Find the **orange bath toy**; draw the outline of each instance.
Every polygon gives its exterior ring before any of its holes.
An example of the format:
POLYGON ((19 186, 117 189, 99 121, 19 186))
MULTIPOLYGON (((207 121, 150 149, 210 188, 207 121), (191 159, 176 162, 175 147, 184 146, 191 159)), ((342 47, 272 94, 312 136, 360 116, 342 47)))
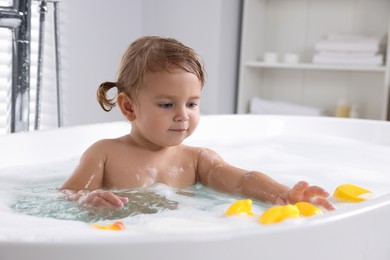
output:
POLYGON ((372 195, 371 191, 368 190, 358 186, 351 184, 344 184, 337 187, 333 195, 335 199, 345 202, 360 202, 365 200, 371 195, 372 195))
POLYGON ((268 209, 260 216, 259 221, 260 223, 264 224, 268 224, 277 223, 282 221, 288 218, 298 218, 300 217, 300 213, 298 207, 294 205, 286 205, 282 206, 274 206, 268 209))
POLYGON ((300 213, 301 216, 306 217, 317 215, 319 215, 323 214, 322 210, 319 208, 315 206, 310 203, 306 202, 299 202, 295 204, 294 204, 298 209, 300 213))
POLYGON ((252 200, 248 199, 244 199, 246 200, 239 200, 235 202, 226 210, 225 215, 227 216, 242 215, 246 215, 253 216, 254 214, 252 211, 252 200))
POLYGON ((259 217, 259 222, 263 224, 270 224, 277 223, 289 218, 297 218, 318 215, 323 213, 321 209, 309 203, 305 202, 299 202, 293 205, 292 204, 281 206, 275 206, 268 209, 259 217))
POLYGON ((117 231, 124 230, 125 228, 124 224, 121 222, 119 221, 112 224, 104 225, 103 225, 96 223, 92 224, 92 227, 103 230, 112 230, 117 231))

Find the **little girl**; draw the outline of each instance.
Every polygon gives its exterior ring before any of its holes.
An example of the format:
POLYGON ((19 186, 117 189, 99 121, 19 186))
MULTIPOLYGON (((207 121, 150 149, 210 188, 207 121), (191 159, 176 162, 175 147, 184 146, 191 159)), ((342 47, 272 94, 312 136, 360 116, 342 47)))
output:
POLYGON ((134 41, 127 49, 122 59, 116 82, 105 82, 100 85, 97 92, 98 101, 105 111, 109 111, 117 104, 125 117, 131 124, 131 130, 129 134, 118 138, 101 140, 95 143, 85 151, 73 173, 63 185, 62 190, 69 194, 69 198, 86 206, 95 207, 103 206, 112 209, 123 207, 129 199, 114 194, 110 189, 122 189, 146 187, 155 183, 162 183, 175 188, 184 188, 199 183, 222 192, 238 195, 274 204, 286 204, 306 201, 330 210, 334 207, 328 200, 329 193, 317 186, 310 186, 304 181, 299 182, 290 189, 262 173, 238 168, 227 163, 214 151, 207 148, 187 146, 181 143, 193 133, 199 123, 199 108, 202 88, 205 82, 205 72, 201 59, 192 49, 173 39, 154 36, 147 36, 134 41), (116 99, 107 98, 107 92, 114 87, 119 91, 116 99))

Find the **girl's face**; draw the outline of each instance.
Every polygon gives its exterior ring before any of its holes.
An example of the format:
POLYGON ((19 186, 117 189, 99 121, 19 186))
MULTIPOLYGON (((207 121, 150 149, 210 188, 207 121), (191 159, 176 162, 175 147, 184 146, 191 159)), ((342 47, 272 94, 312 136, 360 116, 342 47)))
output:
POLYGON ((147 76, 145 81, 145 85, 141 87, 138 93, 137 102, 133 104, 135 118, 132 122, 132 134, 133 138, 139 138, 150 145, 155 146, 155 148, 172 146, 180 144, 186 138, 191 135, 198 125, 199 119, 199 107, 201 88, 201 84, 198 78, 194 74, 181 70, 177 70, 172 72, 162 72, 152 73, 147 76))

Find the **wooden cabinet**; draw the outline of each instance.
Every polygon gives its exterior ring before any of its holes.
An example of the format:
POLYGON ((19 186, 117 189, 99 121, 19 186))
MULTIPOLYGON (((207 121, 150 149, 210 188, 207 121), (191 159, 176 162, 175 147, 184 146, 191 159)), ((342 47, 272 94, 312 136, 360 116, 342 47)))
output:
POLYGON ((384 48, 388 51, 390 19, 390 0, 384 0, 244 0, 242 24, 237 113, 248 113, 251 98, 256 96, 264 99, 285 102, 318 108, 327 111, 329 115, 333 115, 339 100, 343 97, 359 109, 361 118, 383 120, 388 119, 389 95, 389 53, 384 53, 384 64, 378 66, 317 64, 313 63, 313 57, 315 53, 315 45, 326 35, 331 34, 366 35, 384 39, 384 48), (274 52, 279 56, 276 62, 264 62, 264 53, 274 52), (297 63, 284 62, 282 58, 291 53, 298 55, 299 59, 297 63))

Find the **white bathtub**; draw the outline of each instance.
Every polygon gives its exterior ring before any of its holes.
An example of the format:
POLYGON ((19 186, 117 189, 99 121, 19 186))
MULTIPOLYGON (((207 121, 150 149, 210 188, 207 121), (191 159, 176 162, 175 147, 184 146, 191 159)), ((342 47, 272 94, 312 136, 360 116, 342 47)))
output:
MULTIPOLYGON (((390 259, 390 195, 384 186, 381 195, 362 203, 339 208, 332 212, 297 223, 280 224, 246 230, 211 232, 145 234, 137 236, 130 236, 109 232, 95 236, 85 234, 80 224, 80 233, 58 234, 54 240, 45 237, 46 221, 66 228, 69 222, 58 220, 37 220, 41 233, 24 235, 30 239, 14 237, 9 240, 10 225, 20 225, 23 221, 23 216, 16 217, 13 223, 0 220, 0 259, 121 259, 224 259, 355 259, 390 259)), ((247 141, 252 139, 267 138, 272 142, 273 137, 305 136, 346 138, 376 145, 386 148, 390 146, 390 122, 384 122, 348 119, 244 115, 230 116, 203 116, 197 132, 186 142, 192 145, 205 145, 209 142, 215 145, 219 142, 228 143, 230 139, 247 141)), ((80 155, 91 143, 98 139, 118 136, 129 132, 130 126, 122 122, 92 125, 47 131, 9 135, 0 138, 0 183, 5 169, 19 165, 26 166, 54 161, 60 161, 67 158, 80 155)), ((245 158, 245 147, 240 147, 233 156, 245 158)), ((375 155, 370 154, 373 166, 377 164, 375 155)), ((361 177, 367 180, 368 176, 356 176, 356 182, 361 177)), ((331 150, 336 158, 338 150, 331 150)), ((378 154, 381 159, 388 155, 378 154)), ((360 155, 364 156, 364 151, 360 151, 360 155)), ((293 175, 290 179, 296 181, 293 175)), ((316 174, 315 168, 312 175, 316 174)))

